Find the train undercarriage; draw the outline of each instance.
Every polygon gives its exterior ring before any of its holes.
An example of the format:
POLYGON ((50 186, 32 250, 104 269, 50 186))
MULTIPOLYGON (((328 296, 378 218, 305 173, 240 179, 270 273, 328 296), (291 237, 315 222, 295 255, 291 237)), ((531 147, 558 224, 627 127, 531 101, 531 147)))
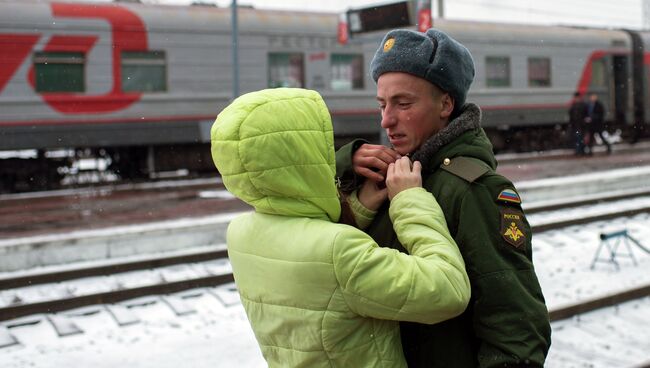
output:
MULTIPOLYGON (((160 145, 128 147, 112 147, 97 149, 83 148, 60 150, 29 150, 0 155, 0 193, 26 192, 58 189, 64 187, 111 182, 136 182, 166 178, 195 177, 216 172, 211 156, 209 143, 200 144, 160 145)), ((530 127, 509 127, 505 129, 485 128, 486 132, 493 144, 495 153, 541 152, 556 149, 572 148, 574 144, 574 136, 566 123, 530 127)), ((644 126, 624 126, 611 124, 607 131, 614 142, 622 141, 634 143, 648 137, 644 126)), ((354 137, 336 137, 338 147, 354 137)), ((373 143, 379 143, 379 137, 363 136, 373 143)))

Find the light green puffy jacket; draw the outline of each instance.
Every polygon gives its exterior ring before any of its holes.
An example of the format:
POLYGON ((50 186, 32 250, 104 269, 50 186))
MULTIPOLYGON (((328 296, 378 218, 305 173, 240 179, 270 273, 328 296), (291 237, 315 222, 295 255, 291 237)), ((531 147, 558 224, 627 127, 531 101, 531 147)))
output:
POLYGON ((213 158, 228 190, 254 207, 255 211, 232 220, 227 233, 228 253, 241 299, 264 357, 271 367, 405 367, 397 320, 413 321, 431 324, 454 317, 464 311, 469 299, 470 288, 461 255, 447 229, 443 214, 432 195, 419 187, 406 190, 393 197, 390 214, 400 240, 413 256, 379 246, 367 235, 355 228, 337 223, 341 211, 335 183, 335 161, 332 125, 326 105, 317 92, 299 89, 274 89, 250 93, 238 98, 218 116, 211 133, 213 158))

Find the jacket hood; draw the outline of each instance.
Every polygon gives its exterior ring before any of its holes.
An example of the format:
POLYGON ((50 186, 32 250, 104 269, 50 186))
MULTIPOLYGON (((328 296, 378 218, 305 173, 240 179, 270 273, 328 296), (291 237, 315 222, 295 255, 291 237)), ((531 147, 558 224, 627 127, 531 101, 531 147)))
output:
POLYGON ((215 164, 222 176, 223 183, 230 192, 255 208, 257 212, 281 215, 328 219, 337 222, 341 211, 335 181, 335 155, 332 123, 327 107, 318 92, 301 89, 279 88, 248 93, 238 98, 219 114, 211 130, 212 156, 215 164))
POLYGON ((481 109, 475 104, 471 103, 467 103, 458 117, 453 120, 444 128, 439 132, 431 137, 412 155, 412 159, 422 162, 423 171, 428 172, 434 171, 442 162, 446 158, 451 158, 459 156, 470 157, 481 160, 494 169, 496 169, 497 164, 492 149, 492 145, 481 126, 481 109))

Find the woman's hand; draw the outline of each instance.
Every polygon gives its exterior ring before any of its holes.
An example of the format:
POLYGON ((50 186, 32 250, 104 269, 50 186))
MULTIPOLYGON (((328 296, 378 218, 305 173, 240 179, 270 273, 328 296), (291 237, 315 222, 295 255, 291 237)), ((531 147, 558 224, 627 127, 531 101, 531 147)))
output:
POLYGON ((385 186, 381 185, 383 182, 380 183, 369 179, 366 179, 357 194, 360 203, 365 207, 370 210, 374 211, 378 210, 382 203, 386 200, 387 196, 387 190, 385 186))
POLYGON ((400 192, 404 190, 416 187, 422 187, 421 168, 421 164, 419 161, 415 161, 412 166, 409 157, 403 157, 388 166, 386 183, 389 199, 391 199, 400 192))

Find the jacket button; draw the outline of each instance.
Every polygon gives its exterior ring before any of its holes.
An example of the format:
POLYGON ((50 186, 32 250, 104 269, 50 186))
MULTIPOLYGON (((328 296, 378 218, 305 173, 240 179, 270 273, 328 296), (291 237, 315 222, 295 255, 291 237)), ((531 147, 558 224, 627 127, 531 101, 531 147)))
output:
POLYGON ((443 165, 446 166, 450 165, 451 161, 449 158, 445 158, 443 161, 443 165))

